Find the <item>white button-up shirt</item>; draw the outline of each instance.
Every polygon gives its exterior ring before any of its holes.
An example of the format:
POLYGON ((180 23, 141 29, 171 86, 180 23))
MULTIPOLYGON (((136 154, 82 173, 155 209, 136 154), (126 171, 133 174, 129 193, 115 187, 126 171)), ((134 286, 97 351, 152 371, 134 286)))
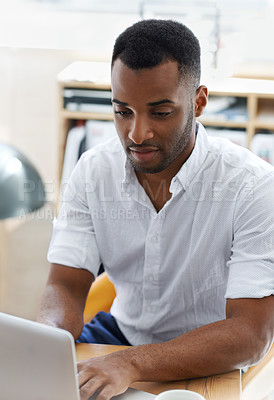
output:
POLYGON ((86 152, 76 166, 64 194, 59 216, 55 221, 53 235, 48 255, 49 262, 88 269, 95 277, 102 262, 116 289, 117 296, 110 310, 123 333, 132 345, 166 341, 198 327, 225 318, 225 298, 263 297, 274 294, 274 168, 247 150, 233 144, 229 140, 209 137, 200 123, 193 152, 172 181, 170 186, 171 198, 161 210, 157 213, 127 160, 118 138, 113 139, 86 152))

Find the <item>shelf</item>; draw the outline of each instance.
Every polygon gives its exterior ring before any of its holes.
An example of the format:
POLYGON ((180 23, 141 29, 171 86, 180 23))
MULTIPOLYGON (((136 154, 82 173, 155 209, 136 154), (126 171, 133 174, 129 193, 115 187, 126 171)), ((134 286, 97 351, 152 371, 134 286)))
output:
POLYGON ((274 120, 271 121, 273 122, 268 121, 264 121, 259 119, 256 119, 254 122, 254 127, 257 129, 261 129, 274 130, 274 120))
MULTIPOLYGON (((216 77, 200 83, 206 84, 209 90, 209 104, 203 115, 198 120, 207 127, 236 130, 245 130, 247 148, 251 148, 252 143, 255 133, 265 130, 274 131, 274 82, 261 80, 250 79, 228 78, 221 79, 216 77), (210 106, 210 97, 213 101, 210 106), (221 101, 223 96, 225 101, 221 101), (219 97, 220 101, 216 98, 219 97)), ((98 112, 101 109, 94 109, 96 112, 71 111, 64 108, 64 89, 85 89, 110 91, 110 65, 106 63, 90 62, 75 62, 58 75, 59 97, 59 177, 61 177, 66 141, 69 130, 77 124, 77 120, 90 120, 113 121, 113 114, 110 110, 102 109, 103 112, 98 112)))
POLYGON ((106 90, 111 90, 110 85, 105 83, 86 82, 76 81, 62 81, 60 82, 59 83, 61 88, 72 88, 87 89, 106 90))
POLYGON ((62 118, 71 119, 80 119, 87 120, 91 119, 100 120, 109 120, 109 121, 113 120, 113 114, 105 113, 95 113, 76 111, 74 112, 63 109, 62 111, 61 109, 61 116, 62 118))
POLYGON ((111 74, 110 63, 104 62, 75 61, 65 68, 63 71, 59 73, 57 78, 59 83, 63 86, 77 87, 82 88, 92 88, 96 87, 98 89, 110 89, 110 78, 111 74))
POLYGON ((205 118, 202 117, 198 119, 203 125, 208 126, 220 127, 237 128, 242 128, 247 129, 248 125, 248 122, 247 122, 227 121, 222 119, 219 119, 205 118))
POLYGON ((261 128, 270 129, 274 129, 274 98, 272 97, 271 99, 260 96, 258 99, 257 104, 257 116, 255 120, 255 123, 256 127, 261 128))
POLYGON ((226 78, 222 79, 218 78, 212 78, 205 82, 205 84, 209 90, 209 94, 224 96, 248 97, 248 96, 252 95, 260 97, 271 98, 273 99, 274 95, 274 82, 268 80, 252 79, 230 78, 226 78))

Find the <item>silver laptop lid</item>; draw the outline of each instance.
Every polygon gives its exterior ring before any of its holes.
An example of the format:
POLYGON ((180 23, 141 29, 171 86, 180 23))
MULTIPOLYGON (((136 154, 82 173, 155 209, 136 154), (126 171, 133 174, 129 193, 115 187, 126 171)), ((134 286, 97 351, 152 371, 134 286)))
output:
POLYGON ((0 313, 0 400, 80 400, 78 389, 77 374, 75 351, 75 344, 72 336, 69 332, 44 325, 39 323, 0 313))

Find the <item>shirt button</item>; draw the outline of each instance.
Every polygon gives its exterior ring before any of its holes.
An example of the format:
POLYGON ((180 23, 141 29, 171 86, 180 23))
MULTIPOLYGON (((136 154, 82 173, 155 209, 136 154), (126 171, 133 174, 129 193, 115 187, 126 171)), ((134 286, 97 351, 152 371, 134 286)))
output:
POLYGON ((152 236, 151 240, 153 243, 157 243, 159 241, 159 237, 157 236, 152 236))
POLYGON ((147 281, 152 282, 154 279, 153 275, 148 275, 147 277, 147 281))

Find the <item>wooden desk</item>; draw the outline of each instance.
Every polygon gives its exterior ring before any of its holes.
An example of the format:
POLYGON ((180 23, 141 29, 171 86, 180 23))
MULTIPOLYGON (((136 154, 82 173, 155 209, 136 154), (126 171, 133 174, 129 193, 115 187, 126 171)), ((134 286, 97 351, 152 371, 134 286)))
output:
MULTIPOLYGON (((240 400, 241 394, 241 377, 239 369, 231 372, 214 376, 196 379, 172 382, 139 382, 132 385, 133 388, 143 390, 154 394, 158 394, 163 391, 173 389, 188 389, 202 394, 206 400, 240 400)), ((77 360, 80 361, 86 359, 105 355, 126 348, 123 346, 101 345, 87 344, 76 344, 76 348, 77 360)))

